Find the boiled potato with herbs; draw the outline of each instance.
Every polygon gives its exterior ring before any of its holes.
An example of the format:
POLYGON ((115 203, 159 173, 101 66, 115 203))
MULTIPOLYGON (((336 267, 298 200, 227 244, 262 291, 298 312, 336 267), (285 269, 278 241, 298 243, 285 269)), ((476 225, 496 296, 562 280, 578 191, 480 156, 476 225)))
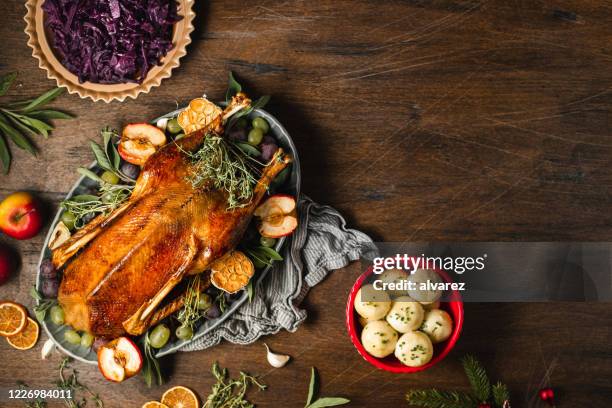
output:
POLYGON ((409 290, 408 295, 417 301, 422 302, 434 302, 440 299, 443 293, 443 290, 432 290, 430 289, 424 290, 420 288, 420 284, 425 284, 428 280, 434 283, 442 283, 443 281, 439 274, 433 270, 425 269, 418 269, 409 276, 408 280, 416 284, 416 290, 409 290))
POLYGON ((361 335, 361 342, 367 352, 371 355, 378 358, 383 358, 393 353, 396 347, 398 337, 398 333, 385 321, 380 320, 376 321, 370 322, 363 328, 361 335))
POLYGON ((363 327, 372 321, 381 320, 379 319, 368 319, 361 316, 358 316, 358 320, 361 326, 363 327))
POLYGON ((424 316, 424 310, 421 304, 406 296, 396 298, 386 317, 386 321, 397 331, 401 333, 405 333, 410 331, 417 330, 422 324, 424 316))
MULTIPOLYGON (((403 281, 407 281, 409 274, 403 270, 399 269, 389 269, 382 273, 377 279, 385 284, 394 283, 400 283, 403 281)), ((385 291, 392 297, 398 297, 402 296, 407 295, 407 290, 392 289, 394 290, 389 289, 385 291)))
POLYGON ((391 302, 389 296, 383 291, 377 290, 371 285, 364 285, 358 292, 355 298, 354 306, 357 313, 361 316, 369 320, 376 320, 383 319, 391 307, 391 302))
POLYGON ((424 333, 417 331, 412 331, 402 335, 397 341, 394 354, 398 360, 405 365, 412 367, 418 367, 426 364, 433 358, 433 345, 429 337, 424 333))
POLYGON ((452 332, 453 322, 450 316, 446 311, 438 309, 435 309, 426 311, 424 319, 420 329, 422 331, 428 335, 434 344, 442 342, 448 339, 452 332))

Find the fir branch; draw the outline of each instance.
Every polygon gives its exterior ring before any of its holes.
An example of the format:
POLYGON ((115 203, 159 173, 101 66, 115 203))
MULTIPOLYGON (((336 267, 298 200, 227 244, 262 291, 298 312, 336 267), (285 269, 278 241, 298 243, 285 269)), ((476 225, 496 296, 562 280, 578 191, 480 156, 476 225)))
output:
POLYGON ((406 395, 406 400, 411 404, 425 408, 474 408, 478 403, 472 396, 466 393, 455 391, 440 391, 436 389, 428 389, 426 390, 411 390, 406 395))
POLYGON ((468 355, 462 359, 462 364, 475 396, 479 402, 485 402, 491 397, 491 384, 486 372, 486 371, 480 362, 475 357, 468 355))
POLYGON ((492 388, 493 399, 495 404, 501 408, 505 405, 503 404, 510 399, 509 392, 507 386, 501 382, 497 382, 492 388))

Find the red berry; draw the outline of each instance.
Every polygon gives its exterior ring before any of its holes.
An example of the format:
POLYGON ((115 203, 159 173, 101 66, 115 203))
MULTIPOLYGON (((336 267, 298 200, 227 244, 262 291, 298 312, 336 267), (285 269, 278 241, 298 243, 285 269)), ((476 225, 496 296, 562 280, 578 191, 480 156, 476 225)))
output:
POLYGON ((554 391, 550 388, 544 388, 540 390, 539 395, 542 401, 546 401, 547 402, 552 403, 554 399, 554 391))

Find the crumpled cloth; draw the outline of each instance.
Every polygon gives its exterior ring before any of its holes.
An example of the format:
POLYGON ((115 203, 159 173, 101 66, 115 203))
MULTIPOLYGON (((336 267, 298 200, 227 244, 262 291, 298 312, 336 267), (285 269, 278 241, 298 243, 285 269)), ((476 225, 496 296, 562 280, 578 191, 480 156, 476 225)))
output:
POLYGON ((283 261, 277 262, 255 289, 252 301, 246 302, 218 327, 206 335, 184 346, 180 351, 192 351, 205 349, 216 345, 223 340, 237 344, 250 344, 262 336, 278 333, 282 329, 294 333, 307 316, 305 311, 298 306, 311 288, 321 282, 329 273, 363 257, 370 259, 376 255, 376 248, 370 237, 359 231, 346 227, 346 222, 339 212, 331 207, 318 204, 305 195, 301 195, 298 205, 299 222, 297 230, 292 234, 284 248, 283 261))

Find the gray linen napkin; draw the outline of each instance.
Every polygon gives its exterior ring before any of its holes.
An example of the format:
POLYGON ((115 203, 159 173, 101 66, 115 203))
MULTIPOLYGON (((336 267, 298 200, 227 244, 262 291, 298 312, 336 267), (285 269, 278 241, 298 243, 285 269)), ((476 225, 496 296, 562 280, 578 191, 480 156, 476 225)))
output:
POLYGON ((277 263, 255 290, 252 301, 243 305, 224 323, 207 335, 183 347, 180 351, 191 351, 200 350, 216 345, 223 339, 236 344, 250 344, 262 336, 276 333, 282 329, 294 332, 306 318, 306 311, 298 307, 310 288, 322 281, 332 270, 344 267, 350 262, 358 259, 362 256, 369 258, 375 256, 376 249, 371 239, 364 233, 347 228, 344 218, 333 208, 317 204, 305 195, 301 195, 298 206, 299 226, 284 247, 283 261, 277 263))

